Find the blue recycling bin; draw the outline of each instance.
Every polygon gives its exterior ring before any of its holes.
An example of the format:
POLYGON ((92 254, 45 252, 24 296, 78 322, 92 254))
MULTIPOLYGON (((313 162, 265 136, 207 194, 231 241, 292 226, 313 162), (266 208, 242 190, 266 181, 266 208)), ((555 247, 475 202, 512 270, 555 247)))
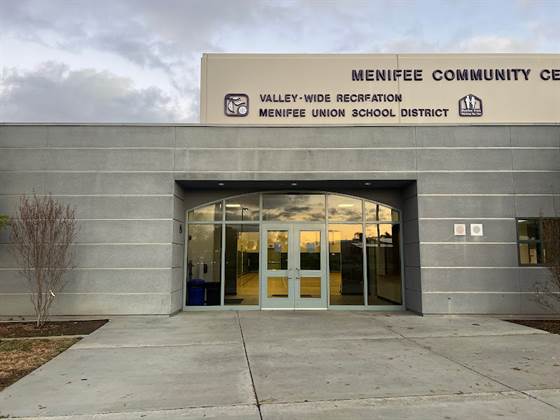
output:
POLYGON ((203 306, 205 299, 205 281, 202 279, 192 279, 187 282, 187 294, 188 299, 187 304, 190 306, 203 306))

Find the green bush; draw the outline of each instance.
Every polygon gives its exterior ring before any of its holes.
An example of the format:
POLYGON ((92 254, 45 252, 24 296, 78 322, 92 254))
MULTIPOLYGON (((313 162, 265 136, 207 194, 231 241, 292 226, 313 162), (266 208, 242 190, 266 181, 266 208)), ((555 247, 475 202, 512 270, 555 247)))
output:
POLYGON ((2 215, 0 213, 0 231, 6 226, 7 226, 9 220, 8 216, 2 215))

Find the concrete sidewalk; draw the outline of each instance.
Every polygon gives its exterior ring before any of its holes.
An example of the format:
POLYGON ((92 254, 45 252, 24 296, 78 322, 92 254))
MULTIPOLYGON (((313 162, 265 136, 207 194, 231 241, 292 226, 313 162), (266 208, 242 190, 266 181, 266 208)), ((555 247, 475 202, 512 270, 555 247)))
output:
POLYGON ((41 418, 114 419, 308 419, 449 419, 545 419, 560 418, 560 336, 491 318, 475 317, 421 317, 405 314, 388 315, 365 312, 190 312, 167 318, 140 317, 117 318, 28 376, 0 393, 0 416, 41 418))

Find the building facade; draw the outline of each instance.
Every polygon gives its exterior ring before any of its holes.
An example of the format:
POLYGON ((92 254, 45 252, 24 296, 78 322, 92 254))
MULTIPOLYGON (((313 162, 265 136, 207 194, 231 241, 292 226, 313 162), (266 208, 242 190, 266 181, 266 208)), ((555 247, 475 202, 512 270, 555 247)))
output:
MULTIPOLYGON (((48 194, 76 207, 80 230, 75 248, 77 268, 69 275, 67 287, 57 298, 52 313, 70 315, 127 314, 167 314, 199 308, 238 309, 406 309, 423 314, 536 314, 544 311, 535 299, 536 285, 548 279, 533 221, 541 217, 560 217, 560 124, 464 124, 299 126, 42 124, 0 124, 0 213, 15 215, 18 197, 23 194, 48 194)), ((0 316, 32 314, 28 292, 11 255, 7 230, 0 233, 0 316)))

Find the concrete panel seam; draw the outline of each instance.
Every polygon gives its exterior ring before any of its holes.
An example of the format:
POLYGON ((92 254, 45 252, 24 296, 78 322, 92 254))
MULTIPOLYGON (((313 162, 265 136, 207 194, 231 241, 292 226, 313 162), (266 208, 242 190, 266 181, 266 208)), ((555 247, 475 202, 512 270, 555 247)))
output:
POLYGON ((517 242, 507 241, 500 242, 482 241, 473 242, 473 241, 444 241, 427 241, 425 242, 420 242, 421 245, 517 245, 517 242))
POLYGON ((527 266, 423 266, 420 268, 425 269, 480 269, 532 269, 530 270, 539 269, 543 269, 543 267, 537 266, 533 267, 527 266))
POLYGON ((475 221, 482 220, 516 220, 516 218, 512 217, 508 218, 494 217, 495 218, 489 217, 422 217, 417 220, 423 221, 424 220, 471 220, 475 221))
POLYGON ((556 196, 560 196, 560 193, 537 193, 533 194, 515 193, 501 193, 497 194, 487 193, 430 193, 425 193, 423 194, 418 194, 419 197, 511 197, 537 197, 544 196, 542 197, 556 196))
MULTIPOLYGON (((418 170, 414 169, 408 170, 265 170, 214 170, 204 171, 200 170, 194 171, 174 171, 176 175, 185 174, 235 174, 239 173, 256 174, 282 174, 287 173, 300 174, 327 173, 325 174, 353 173, 377 173, 381 174, 396 173, 410 174, 415 173, 503 173, 507 174, 512 173, 560 173, 560 170, 526 169, 490 169, 476 170, 472 169, 458 170, 418 170)), ((166 173, 172 171, 144 171, 147 172, 157 172, 166 173)), ((129 171, 126 173, 134 173, 143 171, 129 171)), ((31 171, 23 171, 26 172, 33 172, 31 171)), ((46 172, 44 171, 36 171, 39 172, 46 172)))

